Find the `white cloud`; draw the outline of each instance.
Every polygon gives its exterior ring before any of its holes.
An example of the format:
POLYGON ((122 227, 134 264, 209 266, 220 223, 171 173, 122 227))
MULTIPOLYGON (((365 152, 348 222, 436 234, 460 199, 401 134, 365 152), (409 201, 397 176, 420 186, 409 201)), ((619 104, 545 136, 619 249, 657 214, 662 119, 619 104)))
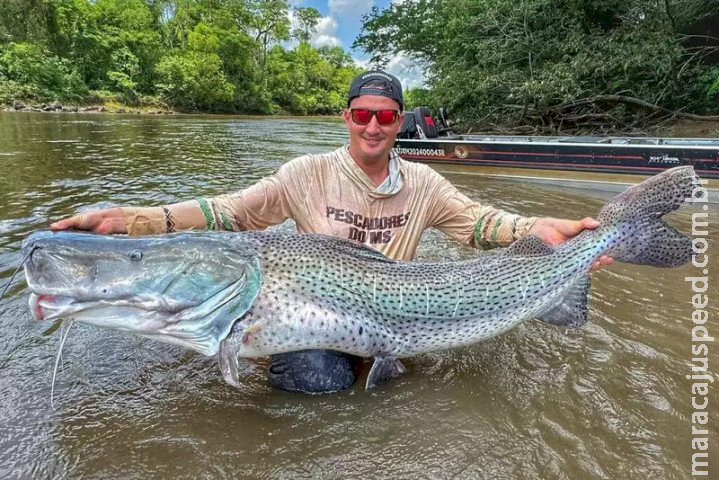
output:
POLYGON ((389 61, 385 69, 388 72, 396 76, 402 84, 405 90, 411 88, 424 86, 424 70, 421 65, 417 63, 417 61, 403 54, 398 54, 389 61))
MULTIPOLYGON (((337 21, 331 17, 322 17, 319 21, 316 27, 316 30, 311 37, 310 42, 315 47, 339 45, 342 44, 337 36, 338 26, 337 21)), ((288 11, 288 18, 290 22, 290 26, 292 31, 299 27, 299 23, 292 10, 288 11)), ((294 38, 288 42, 282 43, 288 48, 294 48, 299 43, 294 38)))
POLYGON ((341 42, 337 36, 338 24, 336 20, 332 17, 322 17, 318 23, 316 31, 311 40, 311 44, 317 47, 324 46, 338 46, 341 42))
POLYGON ((291 9, 287 11, 287 17, 290 23, 291 32, 292 31, 298 27, 299 23, 295 14, 294 10, 291 9))
POLYGON ((353 60, 356 65, 366 70, 370 68, 369 64, 369 60, 365 59, 360 59, 353 57, 353 60))
POLYGON ((375 0, 328 0, 328 7, 330 12, 330 16, 359 22, 364 14, 368 13, 375 4, 375 0))

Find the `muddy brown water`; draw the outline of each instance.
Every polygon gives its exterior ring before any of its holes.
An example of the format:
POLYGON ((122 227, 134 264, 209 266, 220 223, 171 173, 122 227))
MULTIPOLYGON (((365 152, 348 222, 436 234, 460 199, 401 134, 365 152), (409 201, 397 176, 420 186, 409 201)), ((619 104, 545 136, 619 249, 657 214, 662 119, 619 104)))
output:
MULTIPOLYGON (((589 324, 571 332, 532 320, 501 336, 473 346, 408 358, 409 373, 369 393, 360 385, 339 394, 309 396, 272 390, 265 382, 262 363, 250 369, 240 390, 224 384, 214 359, 138 337, 77 325, 69 331, 55 388, 55 409, 50 404, 51 375, 61 333, 58 327, 33 323, 27 304, 28 292, 23 281, 18 281, 0 302, 0 478, 281 478, 678 479, 691 477, 691 383, 684 377, 691 372, 691 286, 683 277, 702 274, 693 266, 668 271, 617 264, 593 275, 589 324)), ((247 186, 297 155, 334 149, 347 139, 342 123, 313 119, 265 119, 217 117, 18 114, 0 113, 0 285, 4 285, 21 259, 19 250, 22 239, 56 219, 84 209, 114 205, 149 205, 232 191, 247 186)), ((447 175, 468 196, 518 213, 575 218, 596 213, 609 194, 518 183, 453 172, 447 175)), ((709 329, 718 339, 709 346, 709 367, 716 382, 709 390, 711 479, 719 477, 719 292, 719 206, 709 208, 709 329)), ((475 253, 430 230, 422 240, 420 259, 460 259, 475 253)), ((684 231, 691 231, 691 211, 679 211, 670 220, 684 231)))

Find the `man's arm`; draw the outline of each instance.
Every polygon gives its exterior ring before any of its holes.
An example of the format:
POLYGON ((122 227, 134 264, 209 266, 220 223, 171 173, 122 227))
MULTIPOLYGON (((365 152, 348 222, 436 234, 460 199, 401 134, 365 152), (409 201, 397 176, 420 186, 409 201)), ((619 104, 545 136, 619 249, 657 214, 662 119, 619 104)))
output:
POLYGON ((264 196, 272 189, 258 188, 258 184, 243 191, 234 194, 208 198, 203 198, 157 207, 118 207, 91 211, 60 220, 51 224, 50 229, 54 231, 72 229, 89 231, 102 234, 128 234, 134 236, 169 233, 186 230, 214 230, 237 231, 262 228, 279 223, 287 218, 282 208, 275 208, 272 195, 264 196))
POLYGON ((232 231, 255 230, 278 224, 294 215, 294 208, 302 199, 298 193, 303 191, 304 174, 311 166, 300 158, 283 165, 276 173, 259 181, 246 189, 232 194, 203 198, 157 207, 119 207, 92 211, 55 222, 49 227, 53 230, 79 229, 104 234, 123 233, 134 235, 159 234, 185 230, 199 229, 232 231))
POLYGON ((484 249, 507 246, 526 235, 534 226, 538 219, 534 217, 525 217, 486 205, 482 205, 463 194, 447 180, 432 169, 418 170, 423 175, 421 187, 423 207, 427 209, 427 227, 433 227, 466 245, 484 249))
POLYGON ((52 223, 50 227, 52 231, 72 229, 90 231, 102 234, 120 234, 141 235, 167 233, 180 230, 199 229, 207 228, 199 203, 193 200, 160 207, 117 207, 90 211, 52 223))
POLYGON ((141 235, 171 233, 177 231, 198 229, 234 231, 259 229, 282 222, 291 214, 281 181, 274 176, 264 179, 249 188, 233 194, 198 199, 157 207, 118 207, 91 211, 55 222, 50 226, 51 230, 62 230, 75 229, 104 234, 118 234, 141 235))
MULTIPOLYGON (((598 228, 599 223, 590 217, 578 221, 545 217, 524 217, 472 201, 460 192, 449 182, 438 174, 433 179, 439 187, 433 190, 438 194, 433 198, 442 199, 434 202, 436 211, 433 217, 439 220, 433 226, 464 243, 480 248, 490 248, 509 245, 515 241, 527 235, 536 235, 548 244, 553 246, 568 240, 585 230, 598 228)), ((593 270, 612 264, 613 259, 607 256, 602 256, 594 263, 593 270)))

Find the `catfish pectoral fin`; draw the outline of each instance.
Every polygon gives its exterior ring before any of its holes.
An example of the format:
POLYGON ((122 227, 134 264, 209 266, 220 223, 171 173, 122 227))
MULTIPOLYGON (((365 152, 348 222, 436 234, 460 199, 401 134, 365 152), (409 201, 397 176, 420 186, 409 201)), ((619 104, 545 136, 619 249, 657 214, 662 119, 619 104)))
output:
POLYGON ((224 380, 229 384, 237 388, 240 388, 240 375, 249 368, 249 360, 239 357, 236 350, 228 339, 224 339, 220 344, 218 356, 218 363, 224 380))
POLYGON ((375 357, 373 365, 369 372, 366 384, 366 389, 371 389, 377 386, 380 381, 387 380, 399 376, 407 371, 403 364, 398 359, 391 357, 375 357))

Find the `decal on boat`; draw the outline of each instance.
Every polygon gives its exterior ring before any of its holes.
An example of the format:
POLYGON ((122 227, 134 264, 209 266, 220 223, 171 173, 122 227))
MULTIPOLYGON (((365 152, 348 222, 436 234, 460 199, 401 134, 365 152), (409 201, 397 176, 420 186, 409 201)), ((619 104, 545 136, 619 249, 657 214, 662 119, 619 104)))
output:
POLYGON ((444 149, 438 148, 414 148, 400 147, 396 147, 397 152, 400 156, 405 155, 411 155, 434 156, 445 156, 445 152, 444 149))

